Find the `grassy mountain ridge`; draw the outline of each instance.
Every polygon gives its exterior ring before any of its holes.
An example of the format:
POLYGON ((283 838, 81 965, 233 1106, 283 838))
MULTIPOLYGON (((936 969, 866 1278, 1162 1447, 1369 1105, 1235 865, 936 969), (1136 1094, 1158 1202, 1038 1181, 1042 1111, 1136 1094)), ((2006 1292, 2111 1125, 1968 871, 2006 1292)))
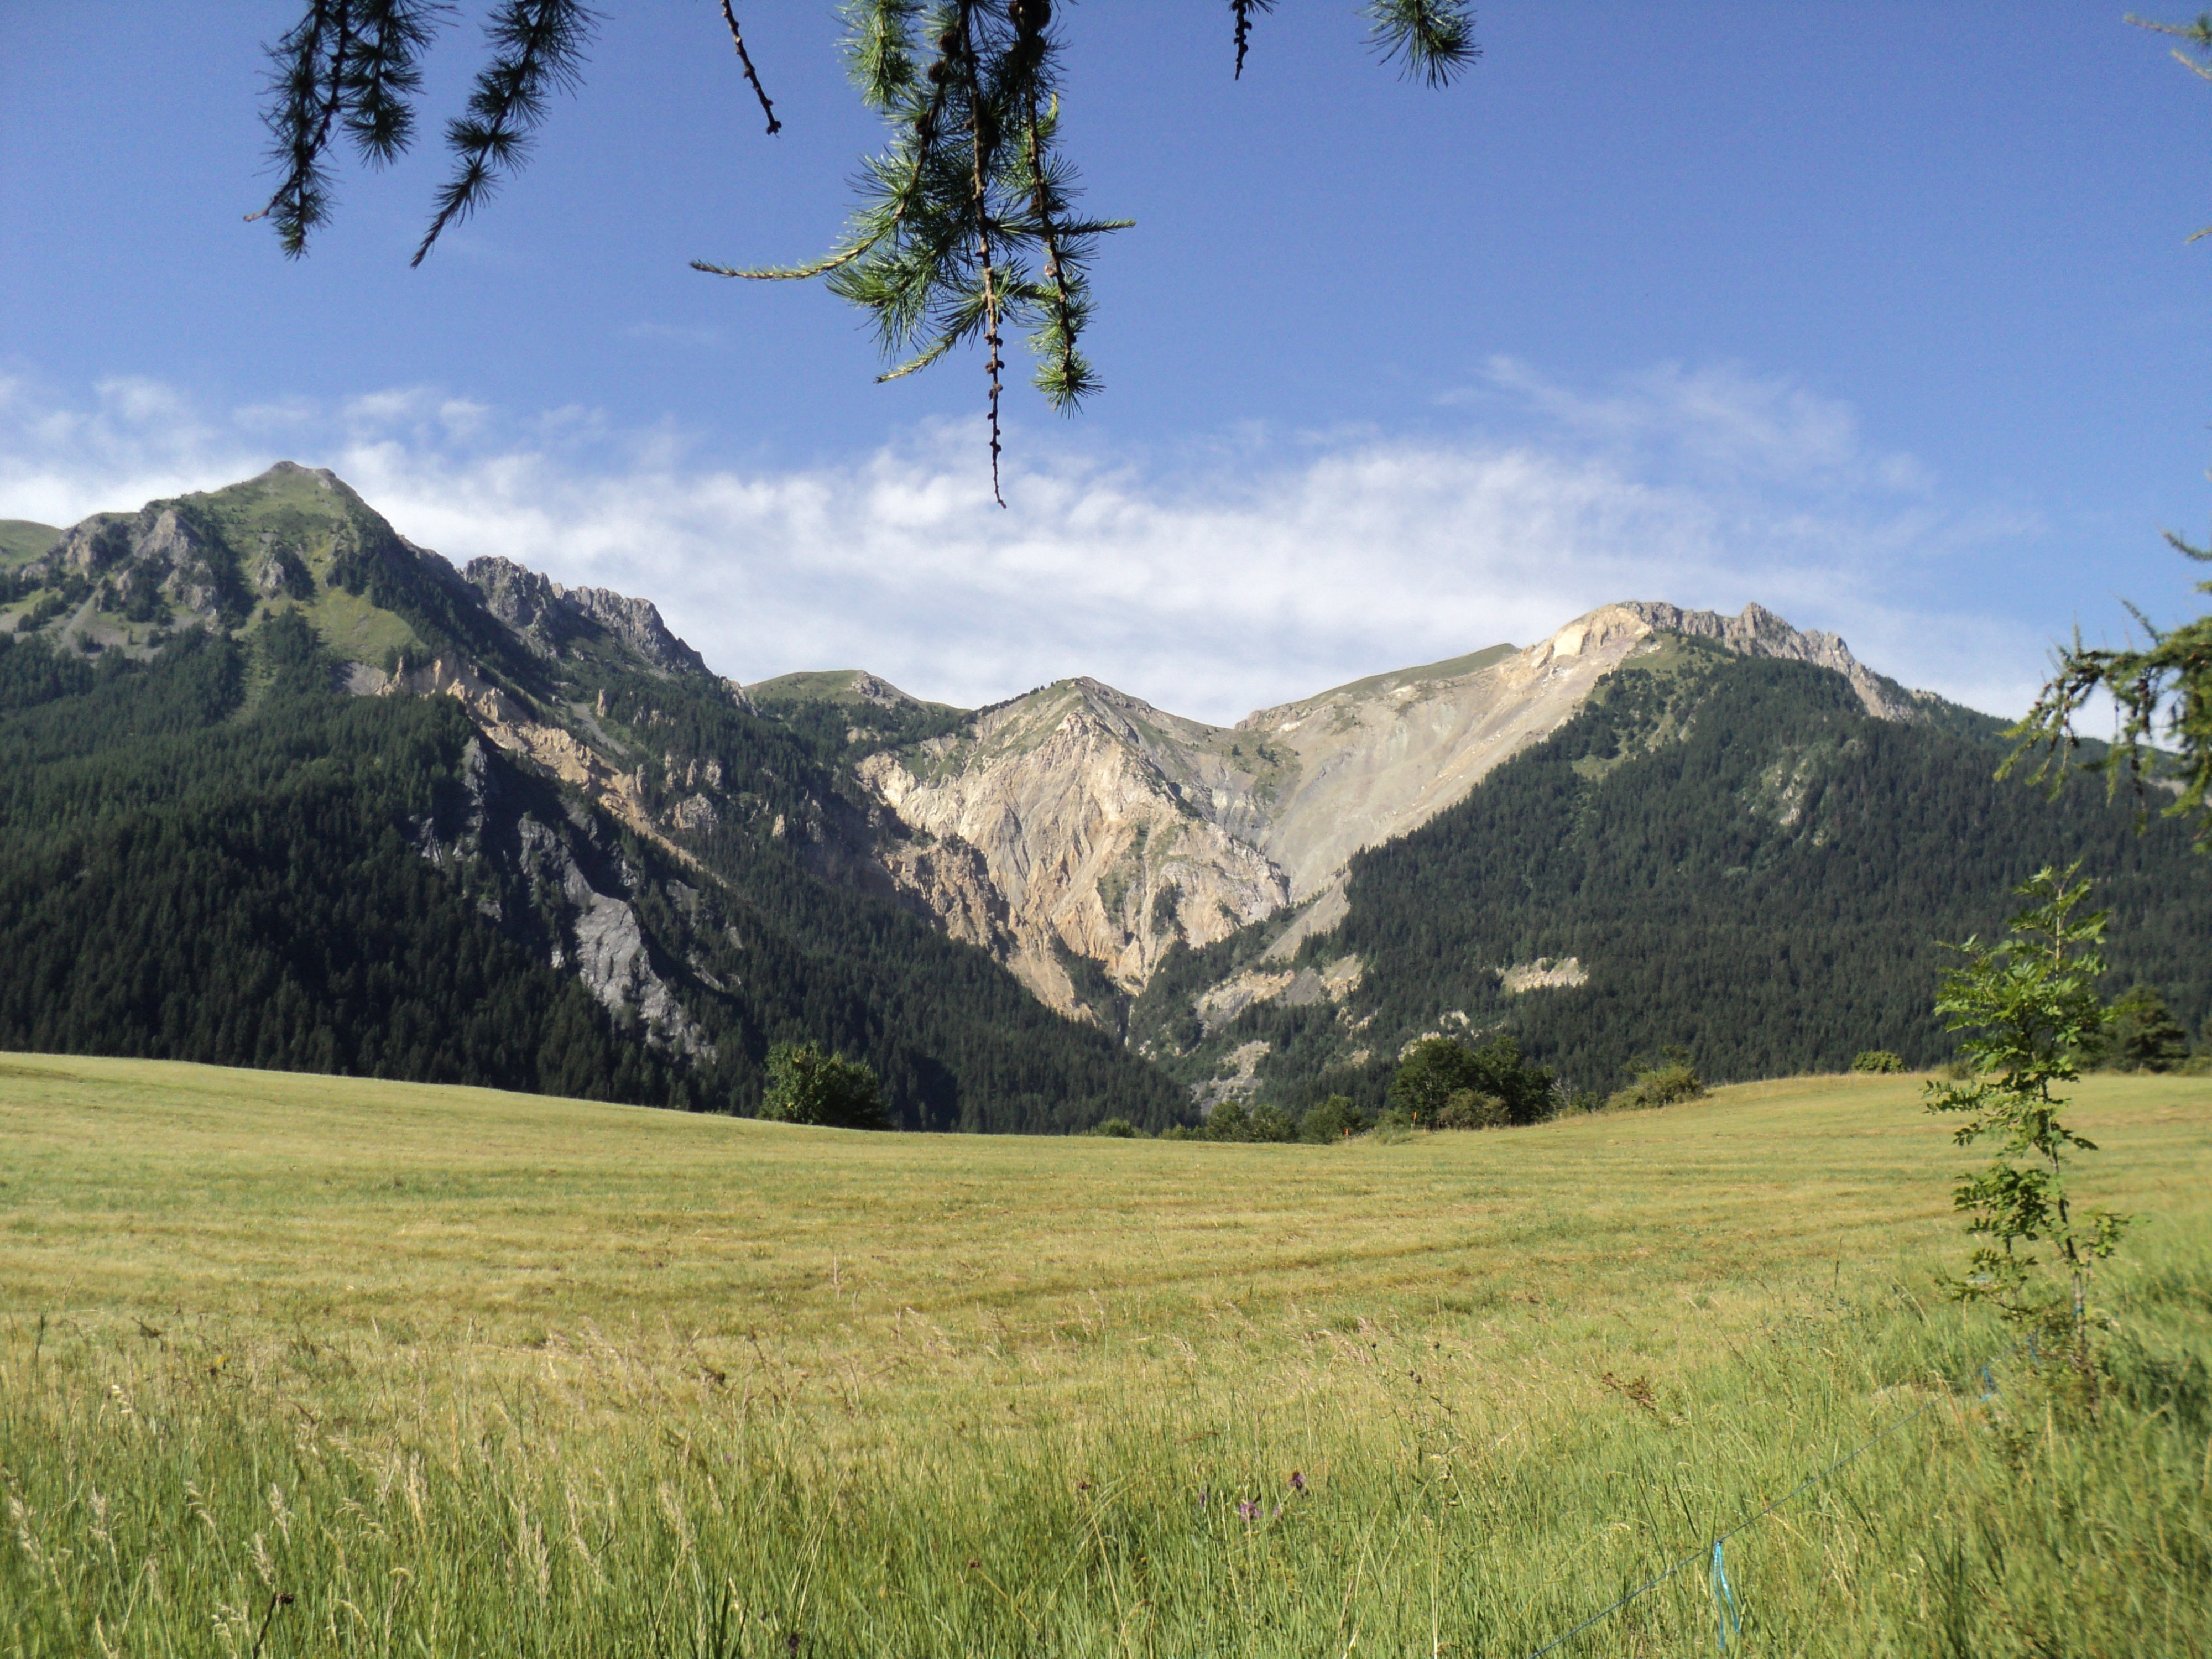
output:
POLYGON ((23 564, 46 553, 63 533, 56 527, 28 520, 0 519, 0 567, 23 564))

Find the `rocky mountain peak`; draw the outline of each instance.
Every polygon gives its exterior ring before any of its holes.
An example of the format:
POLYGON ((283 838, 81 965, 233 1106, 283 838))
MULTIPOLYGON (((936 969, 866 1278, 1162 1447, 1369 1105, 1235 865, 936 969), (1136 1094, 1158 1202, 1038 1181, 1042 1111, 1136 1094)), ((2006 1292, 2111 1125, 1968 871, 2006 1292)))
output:
POLYGON ((503 557, 490 556, 471 560, 461 574, 479 592, 489 611, 541 656, 557 656, 568 642, 584 632, 605 630, 646 663, 665 673, 707 675, 709 672, 700 654, 670 630, 652 602, 591 586, 567 587, 503 557))
POLYGON ((1736 654, 1805 662, 1843 674, 1871 714, 1901 722, 1920 714, 1912 694, 1864 667, 1835 634, 1800 629, 1756 604, 1733 617, 1648 600, 1601 605, 1525 649, 1503 644, 1429 665, 1377 675, 1253 714, 1228 728, 1184 719, 1086 676, 1060 681, 975 714, 964 732, 868 759, 860 776, 883 805, 933 839, 884 855, 894 883, 957 936, 993 949, 1054 1006, 1074 1006, 1066 956, 1090 957, 1124 991, 1141 986, 1174 937, 1199 945, 1259 914, 1305 901, 1316 926, 1333 919, 1342 872, 1354 854, 1412 830, 1462 799, 1486 775, 1571 718, 1597 682, 1662 634, 1708 640, 1736 654))
POLYGON ((1833 632, 1798 629, 1778 615, 1753 602, 1735 617, 1711 611, 1686 611, 1664 602, 1630 601, 1608 608, 1631 614, 1656 630, 1712 640, 1736 654, 1804 662, 1843 673, 1870 715, 1902 723, 1917 718, 1918 711, 1911 694, 1895 683, 1875 673, 1855 658, 1843 639, 1833 632))
POLYGON ((581 616, 607 629, 641 658, 667 672, 705 675, 710 672, 699 653, 667 628, 656 606, 649 601, 599 587, 583 586, 564 589, 556 583, 554 593, 581 616))

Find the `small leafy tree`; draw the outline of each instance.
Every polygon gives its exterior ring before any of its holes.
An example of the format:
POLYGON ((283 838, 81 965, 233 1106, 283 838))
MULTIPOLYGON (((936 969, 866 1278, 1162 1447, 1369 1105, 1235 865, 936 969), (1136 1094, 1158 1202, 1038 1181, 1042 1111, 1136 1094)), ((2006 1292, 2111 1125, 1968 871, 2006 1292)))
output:
POLYGON ((1298 1121, 1301 1138, 1309 1142, 1322 1143, 1337 1142, 1366 1132, 1371 1125, 1369 1116, 1347 1096, 1340 1093, 1330 1095, 1310 1109, 1298 1121))
POLYGON ((1984 1168, 1961 1179, 1954 1191, 1954 1206, 1971 1216, 1966 1231, 1977 1239, 1965 1275, 1942 1283, 1959 1301, 1990 1303, 2009 1322, 2055 1334, 2069 1323, 2063 1302, 2046 1268, 2070 1278, 2072 1325, 2084 1329, 2087 1286, 2094 1262, 2112 1255, 2129 1218, 2101 1209, 2076 1212, 2066 1191, 2065 1154, 2096 1148, 2060 1121, 2054 1086, 2073 1081, 2100 1048, 2107 1016, 2097 995, 2107 912, 2075 915, 2093 884, 2075 878, 2079 862, 2060 872, 2046 866, 2015 891, 2031 904, 2011 921, 2008 939, 1987 946, 1972 939, 1958 947, 1966 963, 1945 975, 1936 1006, 1951 1031, 1977 1031, 1963 1044, 1968 1075, 1961 1080, 1930 1082, 1924 1091, 1927 1110, 1966 1117, 1953 1137, 1960 1146, 1992 1138, 1997 1153, 1984 1168))
POLYGON ((1393 1105, 1407 1113, 1413 1125, 1425 1127, 1432 1124, 1454 1092, 1465 1086, 1467 1049, 1453 1039, 1440 1036, 1421 1040, 1405 1055, 1388 1086, 1388 1097, 1393 1105))
POLYGON ((875 1073, 864 1064, 848 1060, 840 1054, 823 1054, 817 1044, 778 1043, 770 1050, 768 1061, 769 1084, 760 1115, 772 1121, 845 1128, 882 1129, 890 1127, 875 1073))
POLYGON ((1904 1060, 1893 1051, 1876 1049, 1857 1053, 1850 1068, 1853 1073, 1881 1074, 1902 1073, 1906 1068, 1904 1060))
MULTIPOLYGON (((1389 1086, 1389 1099, 1419 1127, 1437 1127, 1457 1097, 1464 1095, 1498 1102, 1503 1113, 1499 1121, 1520 1125, 1542 1121, 1555 1109, 1554 1075, 1550 1068, 1527 1065, 1513 1036, 1502 1032, 1476 1048, 1444 1036, 1425 1038, 1409 1049, 1389 1086)), ((1455 1127, 1473 1127, 1476 1107, 1472 1100, 1462 1102, 1455 1127)))

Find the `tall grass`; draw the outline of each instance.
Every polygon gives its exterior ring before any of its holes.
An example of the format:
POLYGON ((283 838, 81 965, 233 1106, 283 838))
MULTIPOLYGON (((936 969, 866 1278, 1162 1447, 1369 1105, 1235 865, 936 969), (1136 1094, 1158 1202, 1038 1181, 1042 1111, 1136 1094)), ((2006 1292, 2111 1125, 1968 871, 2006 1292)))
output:
MULTIPOLYGON (((166 1308, 153 1293, 59 1295, 66 1267, 49 1237, 127 1237, 165 1212, 165 1193, 133 1188, 129 1123, 109 1111, 105 1142, 58 1119, 0 1191, 0 1652, 15 1655, 1526 1655, 1674 1561, 1692 1565, 1561 1649, 1563 1654, 1685 1654, 1711 1649, 1710 1540, 1881 1435, 1839 1469, 1728 1542, 1727 1561, 1748 1654, 2191 1654, 2212 1651, 2212 1235, 2183 1202, 2143 1228, 2137 1265, 2116 1278, 2113 1376, 2093 1412, 1947 1304, 1930 1304, 1915 1210, 1890 1271, 1779 1246, 1759 1260, 1746 1224, 1781 1226, 1792 1191, 1705 1192, 1698 1219, 1614 1218, 1613 1249, 1705 1250, 1727 1270, 1577 1297, 1596 1270, 1546 1259, 1572 1226, 1562 1218, 1493 1215, 1484 1231, 1524 1239, 1518 1261, 1483 1279, 1393 1253, 1382 1222, 1304 1241, 1303 1283, 1270 1293, 1225 1255, 1196 1264, 1220 1294, 1202 1305, 1129 1282, 954 1297, 917 1293, 978 1246, 966 1226, 907 1239, 886 1314, 857 1290, 850 1264, 801 1298, 787 1261, 735 1291, 695 1273, 682 1320, 614 1297, 562 1310, 501 1310, 498 1291, 458 1290, 397 1319, 327 1299, 373 1268, 428 1285, 469 1261, 446 1224, 386 1230, 385 1249, 346 1230, 390 1178, 322 1199, 292 1161, 272 1191, 237 1139, 198 1139, 164 1115, 167 1193, 227 1178, 230 1205, 142 1248, 167 1264, 166 1308), (328 1233, 326 1254, 261 1265, 223 1287, 194 1275, 246 1253, 264 1206, 328 1233)), ((1241 1149, 1237 1162, 1136 1164, 1097 1143, 1033 1150, 1118 1185, 1139 1222, 1148 1190, 1178 1170, 1337 1184, 1370 1213, 1388 1208, 1380 1176, 1465 1158, 1468 1182, 1486 1188, 1498 1160, 1650 1166, 1664 1115, 1620 1127, 1465 1137, 1390 1151, 1391 1164, 1338 1149, 1241 1149)), ((1846 1127, 1896 1097, 1755 1097, 1702 1110, 1671 1133, 1729 1122, 1783 1169, 1820 1111, 1846 1127)), ((2154 1103, 2100 1137, 2118 1151, 2162 1122, 2164 1174, 2202 1183, 2203 1109, 2154 1103)), ((446 1140, 434 1124, 399 1179, 434 1182, 483 1133, 465 1121, 446 1140)), ((609 1225, 612 1212, 572 1161, 548 1226, 609 1225)), ((615 1115, 591 1120, 604 1170, 641 1156, 615 1115)), ((817 1136, 817 1202, 841 1203, 840 1140, 817 1136)), ((845 1241, 862 1261, 897 1242, 854 1218, 845 1241)), ((1875 1160, 1839 1130, 1826 1153, 1863 1177, 1875 1160)), ((1191 1161, 1211 1149, 1136 1148, 1136 1157, 1191 1161)), ((1056 1219, 987 1223, 1034 1229, 1039 1250, 1056 1219)))

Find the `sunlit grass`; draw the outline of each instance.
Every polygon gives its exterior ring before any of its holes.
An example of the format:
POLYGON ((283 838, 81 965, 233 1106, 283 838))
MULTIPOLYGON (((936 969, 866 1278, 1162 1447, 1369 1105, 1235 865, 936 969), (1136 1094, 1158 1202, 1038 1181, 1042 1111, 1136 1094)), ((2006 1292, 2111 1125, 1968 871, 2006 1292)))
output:
MULTIPOLYGON (((2144 1216, 2116 1283, 2124 1378, 2094 1420, 2048 1410, 2022 1362, 2000 1359, 1986 1402, 1978 1366, 2003 1340, 1931 1297, 1930 1272, 1960 1254, 1948 1186, 1962 1159, 1905 1079, 1815 1079, 1731 1089, 1688 1107, 1498 1133, 1323 1147, 857 1135, 494 1094, 152 1064, 12 1056, 0 1073, 0 1461, 15 1514, 0 1544, 0 1652, 233 1654, 1525 1654, 1887 1425, 1934 1407, 1727 1548, 1752 1653, 2204 1652, 2212 1642, 2212 1411, 2202 1365, 2212 1326, 2212 1082, 2102 1078, 2082 1085, 2086 1195, 2144 1216)), ((1703 1561, 1561 1652, 1686 1652, 1715 1638, 1703 1561)))

